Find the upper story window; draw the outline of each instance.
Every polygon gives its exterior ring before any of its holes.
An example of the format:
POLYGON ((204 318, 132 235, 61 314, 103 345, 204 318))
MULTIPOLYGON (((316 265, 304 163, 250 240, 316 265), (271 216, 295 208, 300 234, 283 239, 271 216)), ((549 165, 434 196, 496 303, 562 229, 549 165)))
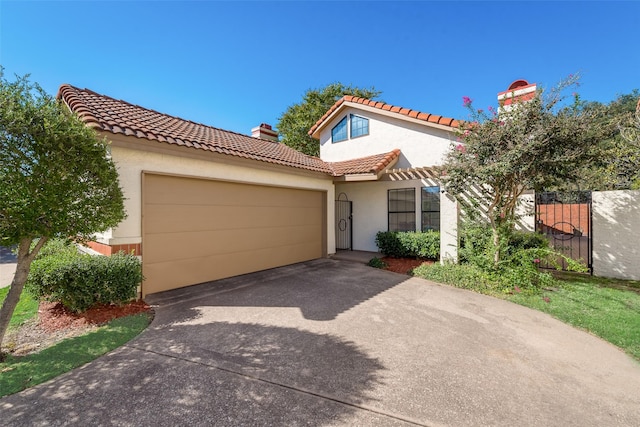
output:
POLYGON ((331 132, 332 136, 332 142, 336 142, 343 141, 347 139, 347 117, 344 117, 332 130, 331 132))
POLYGON ((344 117, 336 126, 332 128, 331 135, 332 141, 333 143, 347 140, 349 134, 349 138, 354 138, 370 134, 369 133, 369 119, 352 114, 344 117))
POLYGON ((369 120, 365 118, 351 114, 350 116, 351 122, 351 130, 350 134, 351 138, 353 138, 369 134, 369 120))

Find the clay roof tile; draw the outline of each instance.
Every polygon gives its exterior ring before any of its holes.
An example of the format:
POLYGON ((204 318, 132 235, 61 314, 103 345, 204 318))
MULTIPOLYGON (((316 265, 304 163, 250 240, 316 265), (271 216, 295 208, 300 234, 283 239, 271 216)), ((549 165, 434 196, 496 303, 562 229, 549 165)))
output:
POLYGON ((259 139, 171 116, 164 114, 103 95, 98 94, 88 89, 82 89, 66 84, 59 88, 58 97, 88 125, 95 127, 114 134, 121 134, 159 143, 164 143, 209 151, 302 169, 325 173, 333 175, 333 170, 329 164, 316 157, 306 155, 285 145, 259 139))

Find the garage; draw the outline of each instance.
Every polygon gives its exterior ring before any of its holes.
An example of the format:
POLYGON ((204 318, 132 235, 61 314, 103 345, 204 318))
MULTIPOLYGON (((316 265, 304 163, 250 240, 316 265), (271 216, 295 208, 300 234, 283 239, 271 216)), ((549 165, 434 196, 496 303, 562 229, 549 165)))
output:
POLYGON ((142 286, 142 296, 153 293, 319 258, 326 256, 326 192, 310 190, 241 183, 143 172, 142 217, 142 249, 144 282, 142 286))

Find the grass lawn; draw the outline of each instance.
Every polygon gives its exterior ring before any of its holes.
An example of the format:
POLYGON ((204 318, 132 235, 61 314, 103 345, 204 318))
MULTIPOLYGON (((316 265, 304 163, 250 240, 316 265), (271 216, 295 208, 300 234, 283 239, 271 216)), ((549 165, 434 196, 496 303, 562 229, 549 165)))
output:
POLYGON ((0 364, 0 397, 18 392, 32 386, 39 384, 86 363, 126 343, 145 329, 149 323, 150 319, 148 315, 144 313, 131 316, 115 319, 104 326, 85 335, 68 339, 34 354, 18 357, 8 356, 6 360, 0 364))
MULTIPOLYGON (((24 291, 21 295, 19 302, 14 311, 9 327, 12 328, 22 325, 26 321, 36 316, 38 308, 38 301, 31 297, 31 296, 28 292, 24 291)), ((0 302, 4 301, 10 287, 0 288, 0 302)))
MULTIPOLYGON (((0 364, 0 397, 20 391, 48 380, 93 360, 98 357, 126 343, 145 329, 150 321, 150 316, 145 313, 116 319, 107 324, 85 335, 64 340, 35 354, 14 357, 10 355, 0 364)), ((10 323, 10 329, 16 328, 37 315, 38 303, 29 293, 23 292, 10 323)), ((4 300, 9 288, 0 288, 0 303, 4 300)))
POLYGON ((619 347, 636 359, 640 361, 640 282, 608 279, 578 274, 563 273, 556 275, 560 283, 557 289, 543 291, 542 295, 513 294, 505 297, 509 300, 528 307, 545 312, 564 322, 589 332, 619 347))

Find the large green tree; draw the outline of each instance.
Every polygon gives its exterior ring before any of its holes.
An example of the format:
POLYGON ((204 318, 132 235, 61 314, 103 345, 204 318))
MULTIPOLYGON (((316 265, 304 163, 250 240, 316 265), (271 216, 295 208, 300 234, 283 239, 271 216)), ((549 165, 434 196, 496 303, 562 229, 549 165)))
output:
POLYGON ((289 107, 280 117, 276 126, 281 138, 281 142, 297 150, 309 155, 318 156, 320 151, 319 142, 308 135, 308 132, 311 128, 337 100, 346 95, 350 95, 370 99, 378 97, 381 92, 371 88, 360 88, 340 83, 333 83, 319 89, 309 89, 303 96, 302 101, 289 107))
POLYGON ((470 98, 465 97, 464 103, 471 112, 471 120, 463 124, 460 130, 460 142, 449 152, 443 167, 445 187, 465 205, 474 205, 483 210, 491 226, 493 234, 493 262, 497 265, 501 259, 501 243, 513 230, 517 215, 518 198, 527 190, 540 190, 565 184, 577 178, 576 171, 582 165, 591 161, 597 153, 594 149, 602 136, 598 128, 592 125, 602 113, 600 109, 578 109, 575 102, 567 104, 565 93, 569 87, 577 84, 577 78, 569 78, 548 91, 539 90, 531 100, 518 102, 509 110, 491 108, 487 111, 475 109, 470 98))
POLYGON ((636 113, 640 92, 636 89, 629 93, 620 95, 614 100, 607 104, 595 102, 583 103, 582 108, 589 110, 600 110, 604 112, 594 124, 602 130, 603 136, 597 147, 601 151, 595 163, 583 166, 579 172, 580 178, 577 183, 580 188, 591 190, 610 190, 636 188, 640 188, 640 132, 640 113, 636 113))
POLYGON ((116 168, 110 157, 107 143, 98 137, 95 131, 89 128, 62 103, 46 93, 39 85, 28 80, 28 76, 18 77, 13 81, 8 81, 0 68, 0 246, 17 245, 17 268, 7 296, 0 310, 0 344, 25 284, 32 262, 44 244, 52 237, 76 238, 83 239, 116 225, 125 218, 123 199, 116 168))

